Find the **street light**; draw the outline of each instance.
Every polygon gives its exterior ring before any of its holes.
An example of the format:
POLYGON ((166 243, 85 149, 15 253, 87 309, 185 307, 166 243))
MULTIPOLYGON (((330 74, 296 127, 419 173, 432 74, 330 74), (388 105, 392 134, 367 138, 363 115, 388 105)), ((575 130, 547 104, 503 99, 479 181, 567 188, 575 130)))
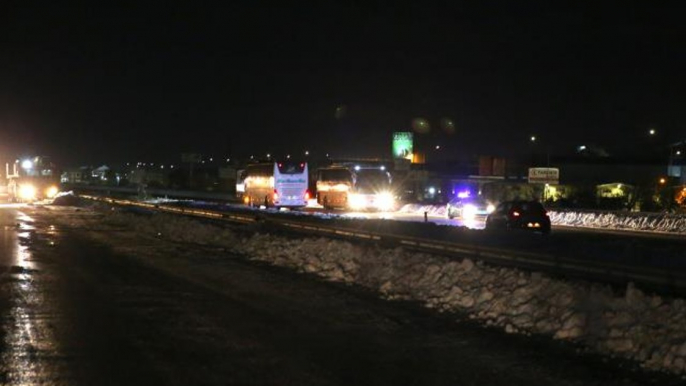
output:
POLYGON ((653 136, 656 135, 656 130, 651 128, 649 131, 649 135, 653 136))
POLYGON ((535 137, 537 136, 532 135, 530 138, 531 143, 532 142, 535 142, 537 138, 535 137))

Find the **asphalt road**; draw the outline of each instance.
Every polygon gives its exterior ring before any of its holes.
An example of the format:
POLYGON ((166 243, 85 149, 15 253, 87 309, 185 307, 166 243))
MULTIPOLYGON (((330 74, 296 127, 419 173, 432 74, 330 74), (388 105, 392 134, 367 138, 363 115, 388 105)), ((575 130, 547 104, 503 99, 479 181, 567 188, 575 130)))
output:
POLYGON ((383 301, 363 289, 326 282, 285 269, 263 265, 207 247, 170 242, 137 234, 133 230, 101 225, 96 215, 48 210, 44 208, 0 208, 0 286, 0 384, 7 385, 393 385, 611 385, 679 384, 678 379, 632 369, 628 364, 579 353, 571 346, 543 338, 506 335, 501 331, 483 328, 456 315, 440 315, 411 303, 383 301))

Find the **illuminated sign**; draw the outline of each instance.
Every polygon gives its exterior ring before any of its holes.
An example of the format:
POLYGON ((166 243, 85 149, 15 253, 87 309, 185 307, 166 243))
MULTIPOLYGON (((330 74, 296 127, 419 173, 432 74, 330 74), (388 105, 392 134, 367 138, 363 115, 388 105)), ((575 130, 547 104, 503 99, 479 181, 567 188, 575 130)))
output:
POLYGON ((396 159, 406 159, 411 161, 413 156, 413 132, 393 132, 393 157, 396 159))
POLYGON ((528 179, 529 183, 536 183, 559 184, 559 168, 529 168, 528 179))

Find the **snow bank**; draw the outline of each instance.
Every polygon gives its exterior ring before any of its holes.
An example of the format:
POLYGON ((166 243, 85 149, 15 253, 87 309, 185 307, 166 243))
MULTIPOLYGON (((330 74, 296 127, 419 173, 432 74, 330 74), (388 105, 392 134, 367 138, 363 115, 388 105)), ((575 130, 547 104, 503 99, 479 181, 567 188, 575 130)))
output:
POLYGON ((647 368, 686 374, 686 302, 682 299, 665 299, 645 294, 630 284, 622 294, 616 294, 610 287, 589 283, 557 280, 538 273, 529 273, 513 269, 492 267, 467 259, 456 261, 437 256, 406 251, 400 248, 390 249, 358 245, 348 242, 323 238, 289 238, 254 232, 242 233, 183 217, 161 214, 146 217, 110 211, 109 221, 168 239, 222 247, 231 252, 241 254, 253 259, 292 268, 298 271, 315 274, 332 281, 361 285, 378 292, 385 298, 415 300, 442 312, 459 312, 488 325, 498 327, 509 333, 537 334, 580 343, 594 351, 635 360, 647 368))
POLYGON ((677 214, 651 213, 619 212, 573 211, 559 210, 561 211, 549 211, 549 215, 553 224, 572 226, 644 231, 662 232, 686 234, 686 216, 677 214))
MULTIPOLYGON (((680 234, 686 234, 686 215, 658 213, 644 213, 613 211, 584 211, 562 210, 549 210, 548 213, 554 225, 625 230, 660 232, 680 234)), ((422 214, 427 211, 429 215, 446 216, 445 206, 408 204, 402 207, 399 211, 405 213, 422 214)))

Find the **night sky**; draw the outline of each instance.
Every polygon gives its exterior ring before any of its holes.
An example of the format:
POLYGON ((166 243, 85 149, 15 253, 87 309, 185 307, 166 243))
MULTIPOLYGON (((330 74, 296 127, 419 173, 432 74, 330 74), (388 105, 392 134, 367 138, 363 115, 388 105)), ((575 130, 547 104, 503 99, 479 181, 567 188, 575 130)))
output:
POLYGON ((277 7, 271 2, 247 1, 208 2, 192 1, 177 5, 143 5, 141 1, 117 6, 92 2, 86 7, 22 1, 4 5, 0 19, 0 150, 2 157, 35 154, 48 155, 64 165, 135 161, 179 162, 181 152, 196 152, 217 157, 312 152, 339 155, 390 156, 391 132, 412 129, 413 118, 424 118, 432 131, 421 135, 424 144, 437 143, 449 154, 508 154, 527 148, 532 133, 555 152, 570 152, 578 145, 598 144, 615 153, 640 149, 649 128, 657 128, 660 142, 686 139, 686 36, 680 11, 664 5, 633 6, 634 1, 603 5, 581 2, 568 8, 552 1, 535 6, 514 2, 491 3, 458 1, 400 6, 396 3, 344 2, 293 3, 298 7, 277 7))

